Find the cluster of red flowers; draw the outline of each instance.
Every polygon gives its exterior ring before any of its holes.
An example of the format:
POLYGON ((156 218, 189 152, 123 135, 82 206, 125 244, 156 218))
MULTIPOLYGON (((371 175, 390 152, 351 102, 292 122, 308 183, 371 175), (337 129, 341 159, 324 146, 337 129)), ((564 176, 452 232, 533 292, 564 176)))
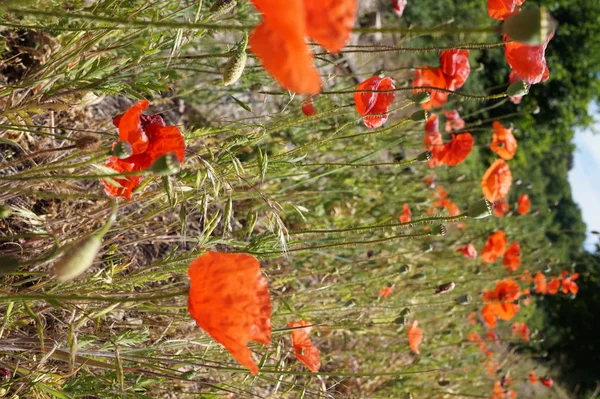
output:
POLYGON ((463 86, 469 76, 471 69, 469 61, 469 50, 452 49, 443 51, 440 55, 440 67, 434 68, 428 66, 416 70, 412 84, 415 88, 414 93, 425 91, 429 92, 431 96, 430 100, 422 104, 423 108, 428 109, 444 105, 447 101, 449 93, 445 90, 456 90, 463 86), (422 89, 418 87, 425 87, 438 88, 443 90, 422 89))
POLYGON ((511 320, 516 315, 520 308, 515 302, 522 294, 520 289, 518 283, 510 279, 498 281, 494 290, 484 291, 482 297, 485 304, 482 310, 482 316, 487 326, 492 329, 496 326, 498 318, 505 321, 511 320))
POLYGON ((435 189, 434 200, 433 205, 433 209, 426 210, 428 214, 432 215, 436 214, 439 210, 445 210, 448 216, 456 216, 461 213, 460 209, 457 204, 449 199, 448 193, 442 185, 437 185, 435 189))
MULTIPOLYGON (((531 204, 530 199, 528 194, 523 194, 518 197, 517 203, 517 207, 516 212, 521 215, 525 215, 528 214, 531 208, 531 204)), ((494 210, 493 208, 494 215, 500 218, 504 217, 510 210, 509 204, 504 200, 499 200, 494 203, 494 210)))
POLYGON ((549 283, 546 277, 542 272, 538 272, 533 278, 534 288, 534 292, 543 295, 555 295, 560 291, 564 294, 571 294, 576 295, 580 289, 575 281, 580 277, 578 273, 571 273, 567 270, 563 270, 560 275, 551 277, 549 283))
MULTIPOLYGON (((432 158, 428 163, 428 167, 436 167, 444 165, 453 166, 462 163, 471 152, 474 145, 474 140, 472 134, 467 132, 456 134, 451 134, 451 141, 444 143, 442 135, 439 131, 439 123, 437 114, 432 114, 425 123, 425 129, 424 148, 432 153, 432 158)), ((453 126, 464 126, 464 121, 460 118, 455 110, 456 114, 450 113, 455 119, 448 120, 447 115, 446 129, 452 131, 453 126)))
POLYGON ((528 377, 529 383, 532 385, 536 385, 538 381, 547 387, 551 387, 553 386, 553 382, 552 378, 546 376, 544 377, 540 377, 538 378, 535 372, 536 371, 530 371, 528 377))

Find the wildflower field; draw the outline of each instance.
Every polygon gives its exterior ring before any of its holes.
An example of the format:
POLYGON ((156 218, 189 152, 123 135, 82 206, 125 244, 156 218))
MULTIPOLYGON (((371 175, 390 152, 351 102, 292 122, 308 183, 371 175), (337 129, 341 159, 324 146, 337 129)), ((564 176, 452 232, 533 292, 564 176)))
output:
POLYGON ((586 231, 566 178, 572 159, 574 129, 591 124, 586 105, 597 98, 600 54, 587 55, 599 47, 597 0, 558 1, 510 0, 289 0, 3 0, 0 9, 0 398, 595 398, 599 391, 597 367, 600 294, 600 256, 581 250, 586 231))

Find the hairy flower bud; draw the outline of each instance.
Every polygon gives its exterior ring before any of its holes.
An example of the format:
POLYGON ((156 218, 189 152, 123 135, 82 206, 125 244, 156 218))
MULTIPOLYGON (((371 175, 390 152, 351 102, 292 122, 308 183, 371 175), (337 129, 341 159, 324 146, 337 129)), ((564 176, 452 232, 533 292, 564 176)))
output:
POLYGON ((505 93, 510 97, 521 97, 527 95, 529 90, 529 85, 524 81, 518 81, 511 84, 510 84, 505 93))
POLYGON ((491 216, 493 204, 488 200, 484 198, 470 205, 467 211, 467 217, 474 219, 482 219, 491 216))
POLYGON ((421 153, 414 159, 419 162, 427 162, 431 160, 433 156, 432 152, 430 151, 425 151, 421 153))
POLYGON ((124 159, 129 157, 134 154, 133 153, 133 149, 130 143, 125 141, 121 141, 114 145, 114 146, 110 153, 111 155, 115 156, 120 159, 124 159))
POLYGON ((502 32, 508 36, 512 40, 530 45, 539 45, 545 43, 554 32, 556 28, 556 22, 544 7, 538 8, 524 9, 509 16, 504 22, 502 26, 502 32))
POLYGON ((91 135, 87 135, 78 139, 75 143, 77 149, 85 151, 90 151, 97 150, 100 146, 100 140, 96 137, 91 135))
POLYGON ((425 110, 420 110, 415 112, 410 116, 410 119, 415 122, 425 122, 429 117, 429 112, 425 110))
POLYGON ((175 154, 171 153, 167 153, 156 160, 150 169, 154 173, 161 176, 165 176, 174 174, 180 171, 180 164, 175 154))
POLYGON ((432 236, 443 236, 447 234, 447 229, 444 225, 440 224, 431 228, 430 232, 432 236))
POLYGON ((247 57, 246 53, 245 48, 236 51, 233 53, 225 65, 223 69, 223 85, 227 86, 237 82, 242 75, 246 65, 247 57))
POLYGON ((422 92, 416 93, 410 96, 410 99, 416 104, 422 104, 427 102, 431 100, 431 95, 430 93, 425 91, 426 92, 422 92))
POLYGON ((70 281, 80 276, 91 267, 96 257, 102 246, 102 238, 96 235, 92 235, 76 244, 65 253, 54 265, 54 273, 61 282, 65 282, 70 281))
POLYGON ((212 18, 216 18, 221 16, 232 10, 237 4, 237 0, 217 0, 211 7, 209 10, 212 18))

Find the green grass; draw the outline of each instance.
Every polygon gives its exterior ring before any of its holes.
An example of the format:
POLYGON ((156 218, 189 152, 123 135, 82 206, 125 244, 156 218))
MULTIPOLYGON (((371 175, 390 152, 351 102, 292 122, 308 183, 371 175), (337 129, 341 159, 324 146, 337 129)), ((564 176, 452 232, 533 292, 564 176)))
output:
MULTIPOLYGON (((422 163, 407 164, 422 151, 423 125, 407 119, 418 108, 399 91, 389 123, 375 131, 366 130, 353 108, 354 83, 378 68, 383 55, 373 52, 361 58, 353 75, 340 66, 340 60, 323 54, 316 63, 327 80, 326 94, 316 97, 317 116, 305 117, 300 111, 303 98, 281 90, 252 57, 239 83, 222 88, 220 70, 244 32, 189 28, 194 24, 254 25, 259 18, 247 1, 215 22, 207 12, 212 2, 134 1, 103 0, 96 2, 33 1, 0 5, 4 76, 14 75, 0 90, 1 124, 0 204, 13 213, 0 221, 3 254, 19 260, 19 268, 9 270, 5 259, 0 272, 0 366, 12 370, 13 378, 0 382, 0 396, 15 398, 80 398, 91 394, 102 398, 273 397, 399 398, 412 392, 417 398, 488 397, 494 381, 510 374, 521 397, 569 397, 558 388, 527 387, 527 372, 535 368, 543 376, 549 365, 534 362, 506 322, 497 329, 502 343, 493 346, 501 371, 486 375, 485 358, 465 336, 484 327, 469 324, 466 316, 481 309, 480 293, 508 274, 502 266, 465 260, 455 249, 472 241, 480 250, 490 232, 500 228, 523 246, 523 267, 533 271, 553 265, 555 272, 563 267, 547 257, 548 241, 542 231, 548 220, 545 214, 467 221, 464 230, 450 222, 446 237, 431 237, 428 230, 437 220, 386 228, 354 229, 379 224, 395 224, 404 202, 410 205, 414 219, 426 218, 436 193, 422 182, 434 173, 422 163), (208 250, 247 252, 257 256, 268 279, 273 303, 273 338, 271 346, 252 345, 262 372, 253 378, 222 347, 197 327, 187 312, 188 263, 208 250), (159 112, 171 123, 179 125, 186 138, 187 154, 180 173, 163 178, 146 173, 141 187, 131 201, 119 200, 117 220, 104 237, 101 254, 87 273, 71 283, 58 283, 51 270, 60 250, 102 227, 111 214, 111 201, 104 195, 98 178, 106 173, 101 166, 117 134, 110 120, 137 98, 152 99, 152 113, 159 112), (318 326, 311 335, 323 358, 320 372, 312 374, 294 359, 287 322, 306 319, 318 326), (19 161, 20 156, 69 145, 83 135, 92 135, 101 141, 100 150, 54 152, 19 161), (419 357, 409 352, 406 323, 417 319, 426 336, 419 357), (455 281, 455 290, 439 296, 433 295, 437 285, 455 281), (379 289, 393 284, 394 292, 388 299, 378 298, 379 289), (15 45, 25 35, 32 35, 31 47, 15 45), (335 230, 311 234, 306 230, 335 230)), ((481 197, 479 181, 492 121, 480 119, 480 101, 454 96, 452 105, 463 107, 478 147, 464 164, 434 172, 462 211, 481 197)), ((406 67, 431 62, 433 51, 422 57, 421 52, 392 52, 384 57, 398 88, 412 78, 406 67)), ((488 34, 449 36, 449 44, 494 42, 488 34)), ((419 36, 405 36, 396 45, 419 47, 419 36)), ((514 319, 525 322, 535 310, 535 301, 514 319)), ((464 92, 486 96, 475 81, 464 92)))

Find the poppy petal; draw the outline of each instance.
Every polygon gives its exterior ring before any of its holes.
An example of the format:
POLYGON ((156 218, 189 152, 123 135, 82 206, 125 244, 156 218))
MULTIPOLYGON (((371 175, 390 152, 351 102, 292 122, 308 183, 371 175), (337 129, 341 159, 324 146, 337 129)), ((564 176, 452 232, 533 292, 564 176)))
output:
POLYGON ((147 109, 149 105, 148 100, 141 100, 130 108, 123 114, 113 120, 113 123, 118 124, 119 136, 120 141, 127 141, 131 146, 134 154, 138 154, 144 152, 148 146, 148 138, 142 127, 141 118, 143 111, 147 109))
POLYGON ((252 359, 250 351, 247 347, 249 340, 269 345, 271 338, 271 305, 267 280, 261 273, 259 260, 247 254, 208 252, 192 262, 188 271, 191 282, 189 293, 188 308, 190 314, 201 328, 222 345, 235 357, 238 362, 249 369, 253 375, 258 374, 258 368, 252 359))
POLYGON ((395 99, 395 92, 388 92, 380 93, 377 91, 394 90, 395 88, 394 81, 388 77, 372 76, 358 85, 354 94, 355 107, 357 112, 363 117, 363 123, 368 127, 374 129, 383 126, 388 118, 388 109, 395 99))
POLYGON ((517 150, 517 141, 513 134, 511 130, 506 128, 499 121, 493 121, 493 129, 492 142, 490 146, 490 149, 503 159, 508 160, 513 158, 517 150))
MULTIPOLYGON (((104 186, 105 192, 108 196, 115 198, 120 197, 124 198, 128 200, 132 198, 133 191, 139 186, 141 180, 141 176, 128 176, 130 177, 115 178, 111 178, 122 187, 118 187, 112 184, 106 179, 101 179, 104 186)), ((106 167, 114 169, 117 173, 130 172, 137 170, 135 164, 125 161, 111 155, 107 160, 105 164, 106 167)))
POLYGON ((445 143, 441 157, 442 163, 449 166, 454 166, 462 163, 471 152, 474 145, 474 137, 469 133, 462 133, 460 134, 452 134, 450 143, 445 143))
POLYGON ((419 347, 423 340, 424 336, 422 329, 418 327, 418 321, 415 320, 410 326, 408 330, 408 339, 410 348, 415 354, 420 354, 419 347))
POLYGON ((294 328, 291 332, 294 351, 296 358, 308 368, 311 372, 316 372, 321 368, 320 352, 313 344, 308 334, 310 331, 312 323, 302 320, 300 321, 288 323, 287 328, 294 328), (305 328, 296 328, 299 327, 303 327, 305 326, 309 326, 305 328))
POLYGON ((482 179, 481 184, 483 194, 489 201, 494 202, 503 199, 507 196, 512 184, 512 176, 509 165, 502 159, 497 159, 486 171, 482 179))
POLYGON ((337 53, 342 49, 349 38, 354 24, 357 10, 357 0, 304 0, 304 4, 306 13, 306 27, 308 36, 328 51, 332 53, 337 53))

